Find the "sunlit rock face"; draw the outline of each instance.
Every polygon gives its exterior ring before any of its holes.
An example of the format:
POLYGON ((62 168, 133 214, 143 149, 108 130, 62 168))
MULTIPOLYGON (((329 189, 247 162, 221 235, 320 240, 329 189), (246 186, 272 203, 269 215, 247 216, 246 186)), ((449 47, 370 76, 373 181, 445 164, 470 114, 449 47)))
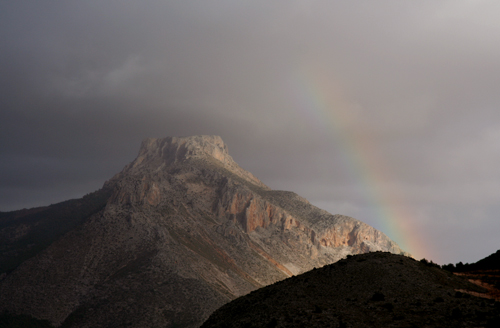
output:
POLYGON ((64 322, 71 327, 148 327, 161 326, 198 327, 212 311, 231 300, 263 286, 338 260, 348 255, 378 250, 403 253, 401 249, 384 234, 361 222, 349 217, 331 214, 312 205, 308 201, 292 192, 272 190, 233 161, 223 140, 215 135, 144 140, 137 158, 114 177, 105 183, 104 188, 109 194, 102 209, 7 274, 0 282, 0 309, 47 319, 57 325, 64 322))

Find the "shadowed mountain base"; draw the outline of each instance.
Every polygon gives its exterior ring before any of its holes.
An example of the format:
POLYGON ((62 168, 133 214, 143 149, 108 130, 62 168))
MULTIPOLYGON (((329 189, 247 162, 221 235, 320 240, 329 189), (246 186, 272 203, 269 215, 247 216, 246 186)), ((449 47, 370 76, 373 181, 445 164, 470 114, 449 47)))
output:
POLYGON ((493 300, 475 297, 457 290, 481 293, 486 291, 449 272, 404 256, 380 252, 352 256, 333 264, 273 284, 232 301, 213 313, 201 328, 248 327, 500 327, 500 303, 493 300))

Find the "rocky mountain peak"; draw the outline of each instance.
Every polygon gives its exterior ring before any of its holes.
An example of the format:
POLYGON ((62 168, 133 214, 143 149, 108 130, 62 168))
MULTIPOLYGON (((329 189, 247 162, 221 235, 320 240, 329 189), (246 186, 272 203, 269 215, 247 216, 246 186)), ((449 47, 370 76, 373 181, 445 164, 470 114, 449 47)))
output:
POLYGON ((229 156, 228 149, 221 137, 217 136, 201 135, 196 135, 198 136, 156 138, 148 138, 143 141, 140 150, 139 157, 154 156, 159 156, 170 162, 181 162, 190 158, 199 157, 197 158, 210 157, 214 158, 223 163, 233 162, 233 159, 229 156))
POLYGON ((157 171, 173 165, 180 164, 190 160, 195 160, 208 161, 218 165, 249 182, 262 188, 269 189, 266 185, 249 172, 241 168, 233 159, 229 154, 227 146, 220 136, 208 135, 195 135, 197 136, 154 138, 148 138, 143 141, 138 155, 136 159, 124 169, 122 173, 144 169, 153 170, 157 171))

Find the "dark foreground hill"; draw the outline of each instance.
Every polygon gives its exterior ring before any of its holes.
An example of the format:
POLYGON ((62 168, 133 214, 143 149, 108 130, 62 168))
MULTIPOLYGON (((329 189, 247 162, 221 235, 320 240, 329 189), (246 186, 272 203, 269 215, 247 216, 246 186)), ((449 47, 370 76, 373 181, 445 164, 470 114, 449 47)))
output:
POLYGON ((496 327, 500 327, 500 303, 493 300, 471 296, 468 292, 485 292, 480 288, 464 279, 430 264, 416 261, 408 257, 381 252, 351 256, 333 264, 276 283, 239 298, 225 305, 211 315, 201 328, 276 327, 496 327))
POLYGON ((6 311, 11 315, 25 315, 48 321, 57 327, 197 327, 216 309, 235 298, 272 283, 336 261, 348 255, 380 250, 404 254, 398 245, 381 232, 353 218, 331 214, 312 205, 305 199, 292 192, 272 190, 233 161, 222 139, 216 135, 144 140, 137 158, 105 184, 104 188, 81 199, 42 208, 0 214, 0 313, 6 311))
POLYGON ((442 266, 445 268, 487 289, 488 293, 484 296, 500 301, 500 249, 498 251, 475 263, 467 264, 458 263, 455 267, 453 264, 442 266))
POLYGON ((482 270, 500 270, 500 250, 497 250, 496 252, 480 260, 475 263, 469 264, 465 264, 463 268, 464 268, 465 271, 482 270))

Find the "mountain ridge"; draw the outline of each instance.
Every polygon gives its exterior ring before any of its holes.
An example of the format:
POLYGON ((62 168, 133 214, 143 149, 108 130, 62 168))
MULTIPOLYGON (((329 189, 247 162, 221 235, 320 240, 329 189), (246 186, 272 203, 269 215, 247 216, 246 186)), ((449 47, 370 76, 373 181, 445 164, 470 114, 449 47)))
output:
POLYGON ((474 297, 469 294, 484 292, 484 289, 424 261, 417 261, 411 258, 386 252, 374 252, 350 256, 338 262, 294 276, 252 292, 228 303, 217 310, 203 323, 202 328, 277 327, 490 327, 497 327, 500 322, 500 303, 493 300, 474 297))
POLYGON ((198 327, 211 312, 224 303, 258 288, 326 264, 332 263, 351 254, 382 250, 405 253, 383 233, 353 218, 331 214, 314 206, 293 192, 274 191, 233 161, 220 136, 194 136, 144 140, 136 159, 104 184, 104 189, 111 192, 102 208, 29 259, 25 260, 14 270, 5 275, 0 282, 0 310, 7 310, 15 314, 27 314, 65 327, 130 326, 198 327))

